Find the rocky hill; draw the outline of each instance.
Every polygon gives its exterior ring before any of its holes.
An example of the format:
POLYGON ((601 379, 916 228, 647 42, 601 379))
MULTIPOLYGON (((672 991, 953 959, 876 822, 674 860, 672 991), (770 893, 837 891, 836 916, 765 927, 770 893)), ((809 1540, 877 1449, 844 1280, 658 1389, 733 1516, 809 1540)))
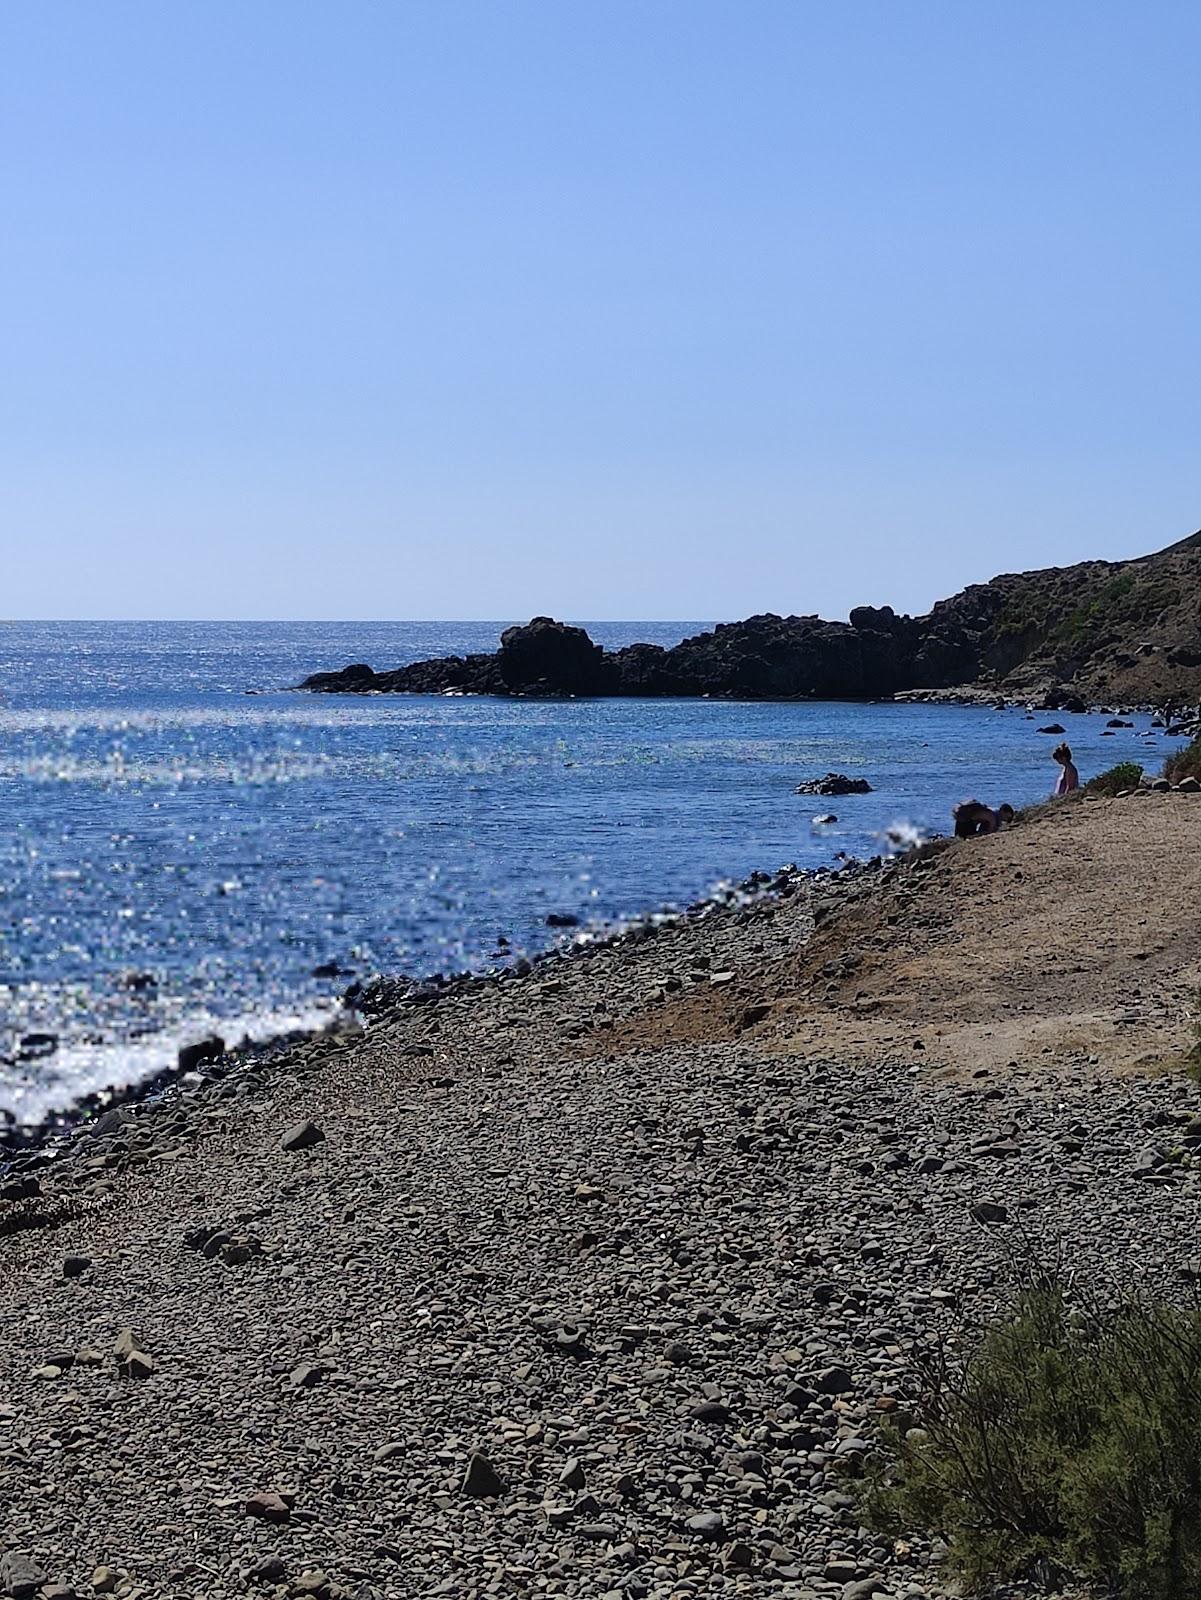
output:
POLYGON ((938 628, 950 618, 980 643, 977 679, 1013 693, 1036 693, 1064 685, 1085 698, 1158 701, 1169 699, 1195 701, 1201 694, 1201 531, 1160 552, 1125 562, 1094 562, 998 577, 936 605, 926 621, 938 628))
POLYGON ((1201 532, 1163 551, 1124 562, 1096 562, 1000 576, 940 602, 924 617, 899 616, 889 607, 856 607, 845 624, 810 616, 759 615, 686 639, 672 648, 640 643, 606 653, 583 630, 544 617, 505 631, 495 654, 439 658, 380 673, 363 663, 309 676, 300 687, 317 692, 450 692, 552 697, 603 696, 862 699, 965 689, 1059 704, 1075 700, 1201 701, 1201 532))

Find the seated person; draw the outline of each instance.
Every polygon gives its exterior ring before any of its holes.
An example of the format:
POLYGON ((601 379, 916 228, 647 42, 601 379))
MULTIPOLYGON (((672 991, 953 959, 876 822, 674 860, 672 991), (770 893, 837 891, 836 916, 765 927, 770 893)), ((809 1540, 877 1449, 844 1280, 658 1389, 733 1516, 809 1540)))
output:
POLYGON ((1009 804, 1003 804, 995 810, 976 800, 968 800, 953 808, 955 837, 964 838, 995 833, 1003 826, 1012 820, 1015 811, 1009 804))
POLYGON ((1055 798, 1063 797, 1079 789, 1080 783, 1078 771, 1072 760, 1072 753, 1067 743, 1063 742, 1053 750, 1053 758, 1061 767, 1053 793, 1055 798))

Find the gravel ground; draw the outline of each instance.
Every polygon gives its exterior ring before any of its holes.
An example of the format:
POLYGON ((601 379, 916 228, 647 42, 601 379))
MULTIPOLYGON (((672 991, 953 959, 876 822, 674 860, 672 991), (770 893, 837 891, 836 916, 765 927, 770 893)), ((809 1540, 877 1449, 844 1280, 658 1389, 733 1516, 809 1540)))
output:
MULTIPOLYGON (((792 1052, 758 1035, 752 972, 805 958, 815 900, 806 882, 785 873, 763 901, 716 909, 514 977, 396 1002, 361 1033, 319 1038, 258 1062, 212 1064, 156 1103, 110 1113, 56 1159, 24 1158, 0 1196, 0 1594, 159 1596, 639 1596, 940 1597, 952 1593, 923 1538, 890 1548, 860 1527, 848 1488, 880 1415, 906 1405, 921 1352, 994 1307, 1016 1257, 1032 1250, 1096 1281, 1174 1292, 1198 1251, 1201 1194, 1188 1152, 1201 1135, 1196 1087, 1177 1074, 1113 1076, 1074 1059, 1046 1078, 935 1070, 904 1049, 792 1052), (687 1003, 688 1037, 637 1042, 639 1019, 687 1003), (716 1042, 696 1035, 705 995, 723 1019, 716 1042), (730 994, 741 989, 745 1036, 730 1035, 730 994)), ((911 898, 912 869, 892 868, 873 883, 911 898)))

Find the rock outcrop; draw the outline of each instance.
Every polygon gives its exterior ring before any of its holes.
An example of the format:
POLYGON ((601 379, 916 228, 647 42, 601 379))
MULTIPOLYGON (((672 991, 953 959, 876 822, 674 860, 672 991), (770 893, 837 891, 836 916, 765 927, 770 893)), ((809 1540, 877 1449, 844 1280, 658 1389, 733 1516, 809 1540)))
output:
POLYGON ((310 676, 299 687, 317 692, 463 693, 557 698, 576 696, 714 697, 735 699, 886 698, 901 693, 972 688, 994 694, 1035 699, 1048 708, 1083 709, 1086 697, 1130 701, 1201 700, 1201 537, 1200 532, 1160 553, 1126 562, 1087 562, 1073 567, 1001 576, 939 602, 923 617, 898 616, 890 607, 855 607, 845 623, 807 616, 758 615, 685 639, 671 648, 642 643, 607 653, 582 630, 544 616, 505 630, 496 653, 428 660, 380 673, 361 663, 310 676))
POLYGON ((803 781, 794 789, 797 794, 817 795, 826 797, 868 793, 872 792, 872 786, 865 778, 853 778, 846 775, 831 772, 822 777, 803 781))

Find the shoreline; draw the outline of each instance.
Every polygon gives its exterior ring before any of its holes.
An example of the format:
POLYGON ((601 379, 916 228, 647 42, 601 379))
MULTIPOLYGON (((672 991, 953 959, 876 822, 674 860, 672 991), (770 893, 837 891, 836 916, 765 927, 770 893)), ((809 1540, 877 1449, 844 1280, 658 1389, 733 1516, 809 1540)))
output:
POLYGON ((329 1038, 348 1039, 364 1032, 364 1021, 402 1006, 421 1007, 500 984, 535 978, 546 965, 585 960, 608 948, 654 936, 657 931, 745 906, 766 898, 785 897, 844 878, 849 881, 888 866, 900 857, 875 857, 832 866, 802 869, 790 863, 772 872, 757 870, 739 883, 721 886, 681 910, 660 910, 637 914, 561 936, 539 949, 515 954, 511 961, 483 968, 423 974, 376 974, 329 998, 326 1021, 321 1025, 293 1027, 249 1038, 247 1017, 226 1032, 241 1033, 240 1043, 226 1048, 224 1039, 212 1032, 169 1049, 176 1058, 149 1075, 86 1093, 65 1106, 50 1109, 38 1122, 0 1121, 0 1184, 7 1173, 20 1170, 22 1158, 60 1154, 65 1144, 87 1135, 96 1122, 111 1111, 158 1103, 182 1087, 197 1087, 254 1070, 294 1050, 329 1038))
POLYGON ((502 631, 495 651, 427 658, 378 673, 360 658, 341 669, 312 672, 298 687, 319 693, 405 693, 470 692, 503 697, 723 697, 759 699, 835 698, 878 699, 905 691, 980 688, 1022 696, 1058 710, 1067 701, 1196 702, 1201 692, 1201 654, 1197 650, 1197 577, 1201 567, 1201 534, 1194 534, 1157 553, 1118 563, 1093 562, 994 577, 940 601, 924 616, 899 615, 889 606, 853 606, 845 622, 767 612, 716 626, 669 646, 637 642, 607 651, 582 628, 542 615, 502 631))
POLYGON ((920 1354, 996 1310, 1021 1250, 1065 1251, 1090 1284, 1122 1284, 1136 1260, 1147 1294, 1173 1295, 1192 1267, 1201 1220, 1201 1119, 1196 1088, 1180 1070, 1201 977, 1201 861, 1183 851, 1201 817, 1195 794, 1142 792, 1045 808, 1006 831, 816 883, 807 877, 592 945, 583 959, 552 953, 521 976, 438 987, 434 998, 393 998, 361 1034, 313 1038, 102 1118, 55 1157, 35 1155, 19 1175, 38 1191, 0 1205, 0 1443, 21 1445, 5 1508, 7 1546, 78 1595, 127 1586, 153 1598, 313 1595, 325 1600, 492 1599, 514 1587, 581 1600, 616 1592, 656 1600, 719 1589, 756 1600, 951 1600, 934 1545, 919 1533, 895 1548, 862 1531, 852 1495, 881 1416, 903 1416, 920 1383, 920 1354))
MULTIPOLYGON (((310 1001, 307 1012, 325 1019, 276 1030, 262 1027, 266 1013, 247 1014, 235 1019, 208 1018, 208 1031, 160 1047, 175 1057, 146 1075, 92 1090, 63 1105, 52 1106, 37 1122, 20 1122, 8 1111, 0 1112, 0 1179, 20 1156, 50 1149, 86 1130, 91 1122, 111 1110, 157 1099, 198 1074, 225 1076, 279 1055, 281 1051, 328 1035, 349 1036, 362 1029, 364 1019, 401 1002, 417 1005, 484 986, 527 977, 549 961, 581 959, 620 942, 625 935, 638 936, 727 909, 731 902, 799 890, 880 873, 948 843, 947 836, 935 834, 915 846, 865 858, 849 857, 838 863, 802 869, 791 863, 772 872, 757 869, 739 883, 722 885, 684 908, 637 913, 561 935, 531 952, 514 952, 511 961, 473 968, 415 975, 376 973, 338 993, 310 1001), (239 1037, 237 1045, 226 1046, 227 1034, 239 1037)), ((1145 770, 1142 789, 1155 782, 1145 770)))

